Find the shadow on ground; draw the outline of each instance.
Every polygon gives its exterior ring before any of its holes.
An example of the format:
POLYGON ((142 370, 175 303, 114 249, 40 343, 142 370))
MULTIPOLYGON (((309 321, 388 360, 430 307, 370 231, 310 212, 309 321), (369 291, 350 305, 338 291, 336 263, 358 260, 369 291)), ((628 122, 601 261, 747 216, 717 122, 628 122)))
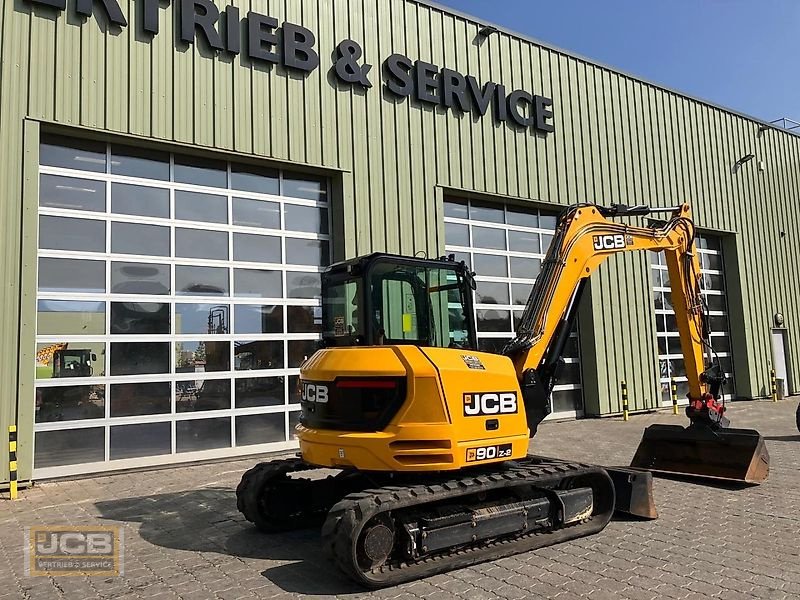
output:
POLYGON ((116 521, 140 523, 139 536, 144 540, 159 547, 193 552, 218 553, 245 559, 287 561, 285 564, 262 571, 262 575, 287 592, 298 594, 348 594, 364 591, 345 579, 323 555, 318 527, 279 534, 263 534, 243 519, 237 510, 235 494, 230 488, 212 488, 96 502, 101 518, 116 521))
POLYGON ((773 441, 790 442, 800 442, 800 435, 787 435, 785 436, 764 436, 765 440, 773 441))

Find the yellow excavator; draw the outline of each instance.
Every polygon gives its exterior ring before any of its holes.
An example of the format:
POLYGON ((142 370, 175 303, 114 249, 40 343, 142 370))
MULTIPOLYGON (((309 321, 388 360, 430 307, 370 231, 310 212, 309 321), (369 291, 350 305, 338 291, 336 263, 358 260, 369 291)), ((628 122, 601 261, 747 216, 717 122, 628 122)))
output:
POLYGON ((723 374, 710 346, 691 209, 686 204, 668 209, 580 204, 564 210, 513 339, 499 355, 477 351, 473 303, 474 275, 463 262, 374 254, 332 265, 322 274, 322 347, 301 366, 300 456, 262 463, 245 473, 237 489, 238 509, 262 531, 281 531, 322 522, 323 542, 330 556, 346 575, 368 588, 382 587, 600 532, 615 510, 615 488, 606 468, 528 455, 529 443, 549 411, 549 398, 558 377, 562 351, 575 322, 578 300, 588 278, 607 257, 627 251, 647 250, 665 253, 688 382, 688 426, 653 425, 646 430, 631 466, 649 470, 757 483, 766 479, 770 462, 763 440, 756 430, 730 429, 722 399, 723 374), (618 217, 644 216, 667 211, 669 217, 639 227, 613 220, 618 217))

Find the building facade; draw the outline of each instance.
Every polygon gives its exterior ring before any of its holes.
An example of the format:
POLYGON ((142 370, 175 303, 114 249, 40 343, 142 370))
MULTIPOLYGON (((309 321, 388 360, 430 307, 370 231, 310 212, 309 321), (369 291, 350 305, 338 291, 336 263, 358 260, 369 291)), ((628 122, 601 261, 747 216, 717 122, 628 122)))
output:
MULTIPOLYGON (((729 376, 728 397, 753 398, 767 396, 773 367, 787 392, 795 390, 800 371, 797 363, 799 218, 790 210, 800 194, 798 137, 749 117, 679 94, 421 0, 340 0, 213 3, 209 0, 66 2, 62 0, 18 0, 0 12, 0 106, 2 250, 0 288, 0 425, 19 427, 19 478, 24 480, 293 448, 299 364, 315 350, 319 327, 319 274, 328 263, 375 251, 464 258, 477 273, 476 312, 481 349, 493 351, 510 337, 550 241, 559 209, 574 202, 674 205, 689 201, 702 234, 698 242, 714 344, 729 376)), ((659 255, 630 255, 610 259, 590 281, 566 355, 566 369, 552 399, 556 416, 606 415, 620 412, 619 381, 627 380, 633 410, 652 410, 669 402, 669 378, 684 383, 666 271, 659 255)), ((0 481, 8 481, 7 464, 1 464, 0 481)))

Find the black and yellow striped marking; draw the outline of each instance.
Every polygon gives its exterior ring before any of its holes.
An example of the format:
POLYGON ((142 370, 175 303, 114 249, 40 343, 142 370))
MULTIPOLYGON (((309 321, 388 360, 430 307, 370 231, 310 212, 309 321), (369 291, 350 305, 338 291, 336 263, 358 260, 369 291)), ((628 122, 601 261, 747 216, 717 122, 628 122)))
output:
POLYGON ((674 378, 671 378, 670 383, 671 397, 673 409, 673 415, 679 415, 678 405, 677 386, 674 378))
POLYGON ((9 428, 9 468, 10 496, 11 500, 17 499, 18 495, 17 470, 17 429, 15 425, 11 425, 9 428))
POLYGON ((771 393, 772 401, 776 403, 778 399, 777 392, 776 373, 773 367, 771 370, 771 393))
POLYGON ((623 416, 623 421, 629 421, 629 410, 628 391, 626 382, 623 380, 621 383, 622 398, 623 416))

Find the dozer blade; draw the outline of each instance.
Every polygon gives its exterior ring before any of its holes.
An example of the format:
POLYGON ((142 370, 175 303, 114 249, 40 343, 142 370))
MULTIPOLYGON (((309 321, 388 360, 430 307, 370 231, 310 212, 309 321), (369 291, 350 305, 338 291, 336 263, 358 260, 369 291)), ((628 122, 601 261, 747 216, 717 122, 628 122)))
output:
POLYGON ((658 515, 653 497, 652 472, 626 467, 605 467, 614 484, 615 492, 615 511, 644 519, 656 519, 658 515))
POLYGON ((676 425, 655 424, 645 429, 642 439, 631 463, 631 467, 650 470, 654 472, 757 484, 766 480, 769 472, 769 457, 764 440, 757 431, 749 429, 712 429, 700 426, 683 427, 676 425))

